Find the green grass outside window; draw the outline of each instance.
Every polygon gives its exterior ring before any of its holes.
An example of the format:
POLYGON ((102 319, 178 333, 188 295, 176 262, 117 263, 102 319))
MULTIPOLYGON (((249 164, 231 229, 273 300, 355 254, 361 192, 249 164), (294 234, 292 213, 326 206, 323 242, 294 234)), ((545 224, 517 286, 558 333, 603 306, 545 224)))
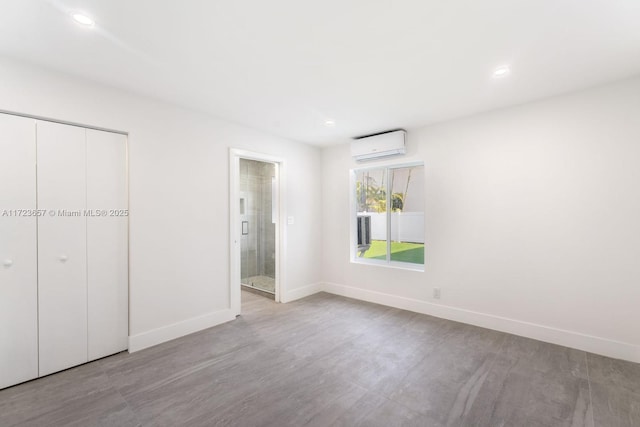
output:
MULTIPOLYGON (((391 242, 391 261, 395 261, 419 264, 424 264, 424 244, 420 243, 396 242, 391 242)), ((386 241, 378 240, 373 240, 370 249, 366 251, 364 258, 386 260, 386 241)))

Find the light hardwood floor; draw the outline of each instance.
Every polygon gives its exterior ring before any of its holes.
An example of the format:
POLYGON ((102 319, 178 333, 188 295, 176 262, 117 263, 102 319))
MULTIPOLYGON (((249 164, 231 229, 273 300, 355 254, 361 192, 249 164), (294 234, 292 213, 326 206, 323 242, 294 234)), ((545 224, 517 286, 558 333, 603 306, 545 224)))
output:
POLYGON ((123 353, 40 379, 0 391, 0 426, 245 426, 604 426, 640 426, 640 366, 550 344, 418 314, 321 293, 289 304, 283 304, 243 291, 243 315, 235 321, 133 354, 123 353))

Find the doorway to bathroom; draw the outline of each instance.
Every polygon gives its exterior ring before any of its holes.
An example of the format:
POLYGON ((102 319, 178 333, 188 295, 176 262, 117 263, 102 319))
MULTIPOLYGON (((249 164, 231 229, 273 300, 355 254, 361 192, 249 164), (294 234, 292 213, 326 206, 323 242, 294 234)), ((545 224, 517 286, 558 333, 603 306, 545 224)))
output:
POLYGON ((256 292, 260 295, 275 299, 276 259, 276 249, 275 245, 277 217, 277 211, 276 164, 262 161, 240 158, 240 166, 239 183, 240 187, 239 210, 241 226, 241 237, 240 241, 241 253, 241 284, 245 289, 256 292))
POLYGON ((280 276, 282 251, 280 244, 283 240, 281 223, 282 209, 281 185, 283 164, 281 160, 267 155, 232 149, 230 153, 230 205, 231 267, 230 306, 236 315, 240 314, 242 289, 280 302, 281 280, 280 276))

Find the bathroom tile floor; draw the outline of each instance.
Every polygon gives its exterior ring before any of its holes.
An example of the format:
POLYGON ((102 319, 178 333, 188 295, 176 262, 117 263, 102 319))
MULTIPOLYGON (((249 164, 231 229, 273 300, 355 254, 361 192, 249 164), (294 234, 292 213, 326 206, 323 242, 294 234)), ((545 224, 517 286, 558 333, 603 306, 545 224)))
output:
POLYGON ((385 426, 640 426, 640 365, 424 315, 321 293, 285 305, 243 291, 243 314, 237 320, 132 354, 123 353, 0 391, 0 426, 385 426))

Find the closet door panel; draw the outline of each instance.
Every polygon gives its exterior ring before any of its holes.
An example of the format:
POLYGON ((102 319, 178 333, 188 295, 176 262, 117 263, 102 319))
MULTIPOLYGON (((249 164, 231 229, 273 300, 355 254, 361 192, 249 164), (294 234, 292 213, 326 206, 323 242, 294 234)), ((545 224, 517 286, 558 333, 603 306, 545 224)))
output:
POLYGON ((84 213, 86 206, 86 152, 85 129, 77 127, 45 122, 37 122, 37 186, 39 208, 47 210, 47 214, 38 219, 39 343, 39 375, 46 375, 87 361, 87 297, 86 220, 84 213))
POLYGON ((88 349, 89 361, 128 349, 128 208, 126 158, 126 136, 107 132, 87 130, 87 207, 93 214, 87 218, 88 311, 88 349))
POLYGON ((36 161, 35 120, 3 114, 0 114, 0 389, 35 378, 38 374, 37 285, 36 216, 32 215, 36 209, 36 161))

